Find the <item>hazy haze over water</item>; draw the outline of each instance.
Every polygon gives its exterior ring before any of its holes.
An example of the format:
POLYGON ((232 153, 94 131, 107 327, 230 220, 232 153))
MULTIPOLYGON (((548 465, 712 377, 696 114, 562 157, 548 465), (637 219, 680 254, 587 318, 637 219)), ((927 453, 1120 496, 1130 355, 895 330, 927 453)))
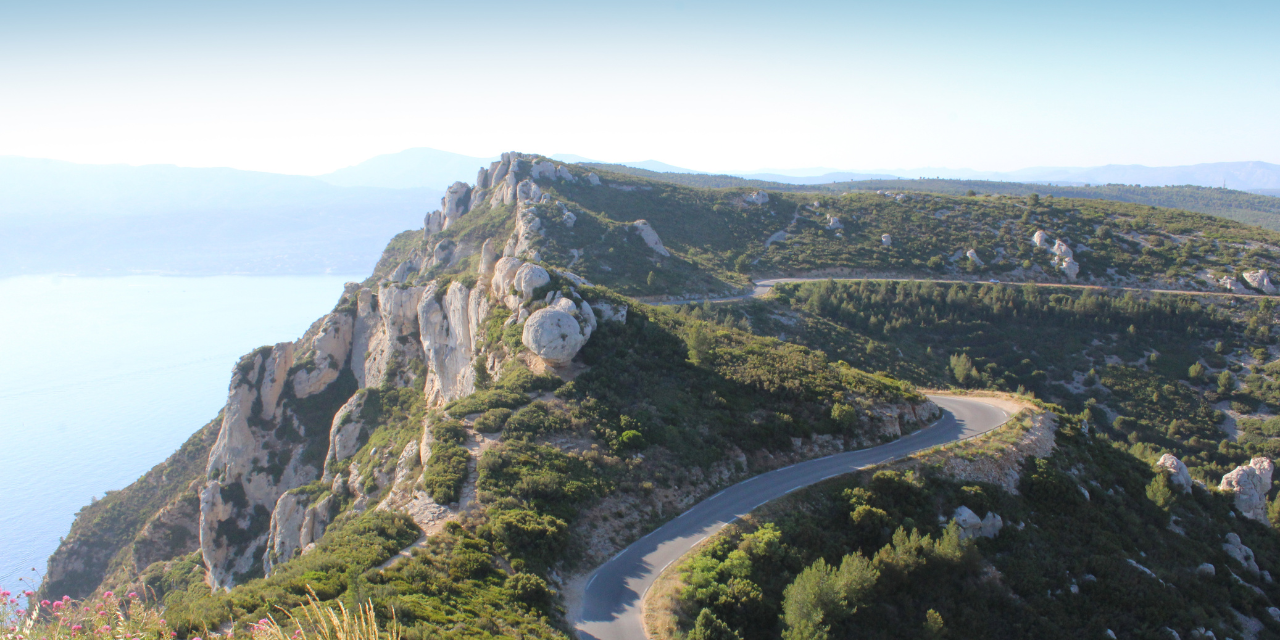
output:
POLYGON ((238 358, 258 346, 297 339, 315 319, 334 308, 345 281, 360 279, 354 276, 181 278, 150 276, 87 278, 40 276, 0 279, 4 313, 0 314, 0 511, 0 585, 13 590, 19 576, 43 576, 47 558, 67 532, 77 510, 105 492, 123 488, 175 451, 189 436, 215 416, 225 401, 230 373, 238 358))

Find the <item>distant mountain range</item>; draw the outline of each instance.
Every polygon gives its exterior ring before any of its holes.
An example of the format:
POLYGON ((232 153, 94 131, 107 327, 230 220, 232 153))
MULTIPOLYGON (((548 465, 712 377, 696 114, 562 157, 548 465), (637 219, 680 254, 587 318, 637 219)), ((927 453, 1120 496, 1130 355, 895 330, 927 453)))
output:
MULTIPOLYGON (((311 177, 217 168, 186 168, 169 165, 84 165, 52 160, 0 156, 0 276, 39 273, 115 274, 132 273, 208 274, 227 273, 276 274, 366 272, 376 260, 387 236, 422 225, 422 215, 438 207, 444 188, 456 181, 474 183, 477 170, 497 158, 470 156, 427 148, 417 148, 377 157, 327 174, 311 177)), ((1269 203, 1236 191, 1158 193, 1142 189, 1118 192, 1115 185, 1172 185, 1227 186, 1269 196, 1280 196, 1280 166, 1261 162, 1214 163, 1179 167, 1110 166, 1090 168, 1035 168, 1003 173, 928 168, 879 172, 856 172, 819 168, 711 174, 652 160, 609 165, 571 154, 557 154, 553 160, 589 165, 702 188, 744 187, 835 192, 869 188, 1022 193, 1031 184, 1052 184, 1076 197, 1096 197, 1191 209, 1280 229, 1280 215, 1269 203), (902 179, 895 176, 944 176, 951 181, 902 179)))
POLYGON ((438 205, 442 190, 421 188, 397 189, 335 186, 315 178, 219 168, 186 168, 169 165, 84 165, 52 160, 0 157, 0 275, 62 273, 83 275, 145 273, 201 275, 238 273, 253 274, 364 273, 375 263, 389 236, 421 225, 424 213, 438 205))

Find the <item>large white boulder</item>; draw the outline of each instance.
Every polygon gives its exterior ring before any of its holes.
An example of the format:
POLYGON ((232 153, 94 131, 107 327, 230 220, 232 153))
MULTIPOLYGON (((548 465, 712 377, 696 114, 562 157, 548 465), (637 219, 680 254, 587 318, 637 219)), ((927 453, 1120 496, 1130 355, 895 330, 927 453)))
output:
POLYGON ((505 256, 498 259, 493 268, 493 275, 491 281, 491 289, 495 295, 502 297, 508 294, 512 286, 516 273, 523 264, 522 260, 509 256, 505 256))
POLYGON ((520 295, 523 302, 528 302, 532 297, 534 291, 550 282, 550 277, 548 273, 543 267, 529 263, 525 263, 516 271, 513 281, 513 285, 520 295))
POLYGON ((1256 270, 1258 271, 1244 272, 1243 277, 1249 285, 1268 294, 1274 294, 1277 290, 1273 283, 1270 281, 1268 272, 1265 270, 1256 270))
POLYGON ((892 239, 890 234, 882 234, 881 241, 882 245, 888 247, 892 245, 892 239))
POLYGON ((1267 510, 1267 493, 1270 491, 1274 467, 1272 461, 1266 457, 1257 457, 1252 459, 1249 465, 1243 465, 1224 475, 1219 487, 1221 491, 1235 493, 1235 507, 1246 517, 1268 525, 1267 510))
POLYGON ((762 205, 768 203, 769 199, 769 195, 764 191, 759 190, 747 195, 743 199, 747 202, 758 205, 762 205))
POLYGON ((968 259, 977 266, 981 267, 985 264, 978 255, 974 249, 968 249, 965 254, 968 259))
POLYGON ((580 323, 568 311, 549 307, 537 311, 530 315, 524 326, 522 337, 523 344, 546 362, 554 366, 564 365, 571 361, 586 341, 580 323))
POLYGON ((640 234, 645 243, 655 252, 663 256, 670 256, 670 252, 664 247, 657 233, 646 220, 637 220, 633 224, 640 234))
POLYGON ((1157 461, 1156 466, 1160 469, 1162 469, 1168 473, 1170 482, 1184 492, 1191 492, 1192 481, 1187 468, 1176 456, 1166 453, 1157 461))
POLYGON ((1041 248, 1048 249, 1049 247, 1047 234, 1042 230, 1037 230, 1032 239, 1036 247, 1041 248))
POLYGON ((1076 280, 1078 274, 1080 270, 1079 264, 1071 257, 1064 258, 1060 265, 1060 269, 1072 280, 1076 280))
POLYGON ((1051 252, 1060 257, 1065 258, 1069 258, 1073 257, 1073 252, 1069 247, 1062 239, 1058 239, 1050 250, 1051 252))
POLYGON ((1003 520, 999 515, 989 512, 985 517, 980 519, 971 509, 962 505, 953 512, 953 519, 960 528, 960 539, 978 537, 994 538, 1004 526, 1003 520))
POLYGON ((447 228, 453 221, 468 211, 471 198, 471 187, 465 183, 458 181, 448 187, 442 200, 440 209, 443 214, 444 220, 443 227, 447 228))

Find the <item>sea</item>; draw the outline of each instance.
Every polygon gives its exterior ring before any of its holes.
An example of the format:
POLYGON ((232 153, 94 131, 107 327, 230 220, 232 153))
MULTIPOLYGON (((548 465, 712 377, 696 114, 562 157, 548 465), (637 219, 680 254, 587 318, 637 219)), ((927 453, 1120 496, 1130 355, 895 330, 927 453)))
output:
POLYGON ((106 277, 31 276, 0 278, 0 586, 15 592, 37 585, 46 570, 47 559, 67 532, 77 511, 106 492, 124 488, 177 449, 194 432, 214 417, 225 402, 231 371, 239 357, 259 346, 298 339, 312 322, 335 307, 345 282, 361 280, 360 276, 326 275, 322 276, 106 277))

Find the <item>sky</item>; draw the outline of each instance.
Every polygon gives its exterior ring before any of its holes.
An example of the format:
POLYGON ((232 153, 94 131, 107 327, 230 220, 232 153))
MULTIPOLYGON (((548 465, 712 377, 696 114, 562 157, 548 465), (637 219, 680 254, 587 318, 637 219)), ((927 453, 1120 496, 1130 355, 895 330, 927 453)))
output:
POLYGON ((385 153, 426 146, 479 157, 510 150, 547 154, 570 153, 608 161, 657 159, 679 166, 718 171, 811 167, 868 170, 931 166, 1003 171, 1033 166, 1170 165, 1249 160, 1280 163, 1280 77, 1274 62, 1280 59, 1280 2, 957 2, 953 0, 732 2, 394 2, 144 1, 0 1, 0 154, 94 163, 171 164, 317 175, 385 153))

